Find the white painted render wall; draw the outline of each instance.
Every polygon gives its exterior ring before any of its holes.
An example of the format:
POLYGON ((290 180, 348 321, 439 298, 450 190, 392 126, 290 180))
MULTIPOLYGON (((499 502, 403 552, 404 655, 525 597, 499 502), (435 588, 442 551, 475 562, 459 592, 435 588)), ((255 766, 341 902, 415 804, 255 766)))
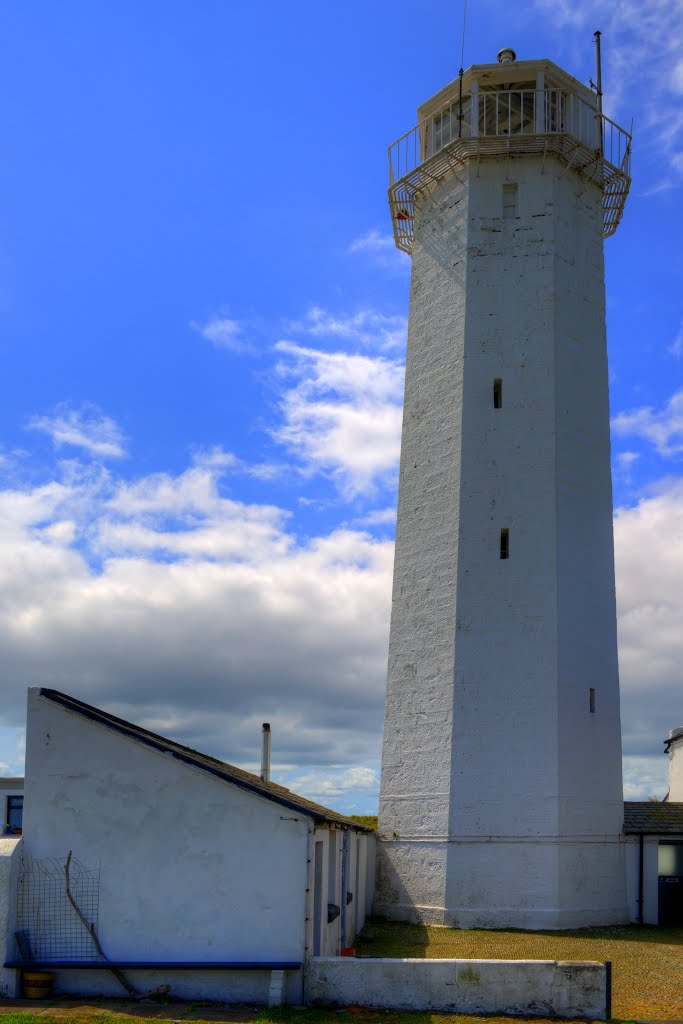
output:
MULTIPOLYGON (((208 775, 62 708, 31 690, 28 712, 24 840, 31 856, 65 858, 69 851, 88 867, 101 866, 99 934, 106 955, 112 959, 219 960, 304 960, 306 942, 310 940, 312 887, 308 864, 314 829, 303 815, 208 775)), ((150 987, 167 981, 177 995, 266 1002, 269 978, 268 973, 176 973, 144 977, 131 974, 131 981, 150 987)), ((120 985, 107 974, 74 971, 59 973, 58 990, 119 995, 120 985)), ((302 972, 288 976, 287 1001, 302 1001, 302 972)), ((338 953, 335 929, 327 929, 326 902, 323 929, 326 952, 338 953)), ((340 843, 341 830, 315 830, 325 843, 340 843)))
MULTIPOLYGON (((653 836, 645 835, 643 839, 643 924, 658 925, 658 847, 660 841, 666 841, 666 836, 653 836)), ((639 894, 640 852, 639 835, 630 835, 625 838, 625 852, 629 917, 632 922, 639 922, 639 894)))
POLYGON ((626 920, 619 708, 613 562, 608 393, 604 325, 601 194, 553 158, 529 157, 475 161, 418 202, 413 259, 398 516, 380 807, 380 853, 376 911, 391 916, 464 926, 569 927, 626 920), (518 217, 503 219, 503 184, 518 184, 518 217), (499 559, 500 528, 510 529, 510 559, 499 559), (493 379, 503 380, 503 408, 493 409, 493 379), (596 689, 596 713, 589 712, 589 688, 596 689))
POLYGON ((3 963, 14 955, 14 918, 16 898, 16 883, 22 840, 19 836, 0 838, 0 998, 13 998, 17 995, 15 971, 4 968, 3 963))
MULTIPOLYGON (((683 733, 675 738, 670 742, 668 754, 669 758, 669 783, 668 800, 672 802, 683 802, 683 733)), ((681 730, 674 730, 675 733, 681 730)))
POLYGON ((606 1019, 606 968, 602 963, 576 962, 421 959, 378 959, 313 958, 310 965, 306 1000, 315 1006, 317 1002, 382 1008, 477 1014, 505 1014, 592 1019, 606 1019))

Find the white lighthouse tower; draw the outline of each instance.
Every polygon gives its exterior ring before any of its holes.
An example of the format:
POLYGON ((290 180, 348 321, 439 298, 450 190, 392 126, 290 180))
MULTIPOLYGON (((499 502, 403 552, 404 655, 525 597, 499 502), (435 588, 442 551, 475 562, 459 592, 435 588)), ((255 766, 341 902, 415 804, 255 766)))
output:
POLYGON ((390 200, 397 245, 413 256, 396 550, 380 804, 380 866, 375 910, 390 917, 459 926, 558 928, 627 921, 622 835, 623 816, 605 319, 603 241, 619 224, 629 185, 630 135, 601 114, 600 98, 549 60, 517 61, 512 50, 503 50, 497 64, 475 65, 418 109, 419 124, 390 148, 390 200))

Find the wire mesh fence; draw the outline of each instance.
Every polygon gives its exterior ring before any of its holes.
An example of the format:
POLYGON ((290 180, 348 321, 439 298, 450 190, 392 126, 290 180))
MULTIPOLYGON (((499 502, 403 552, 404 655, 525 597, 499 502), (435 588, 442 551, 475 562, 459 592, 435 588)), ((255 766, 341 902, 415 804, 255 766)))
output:
POLYGON ((99 904, 100 868, 88 868, 73 857, 69 860, 67 877, 67 859, 49 858, 37 859, 24 852, 18 878, 17 899, 17 943, 19 958, 27 960, 62 960, 91 961, 100 959, 92 938, 70 901, 68 890, 89 925, 97 932, 99 904))

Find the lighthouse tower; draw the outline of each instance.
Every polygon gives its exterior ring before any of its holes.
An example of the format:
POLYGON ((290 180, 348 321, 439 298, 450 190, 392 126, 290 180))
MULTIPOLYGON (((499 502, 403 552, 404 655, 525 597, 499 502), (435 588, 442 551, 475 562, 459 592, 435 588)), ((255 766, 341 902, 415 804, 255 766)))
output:
POLYGON ((375 911, 393 918, 467 927, 562 928, 627 921, 622 838, 623 816, 605 320, 603 238, 616 231, 629 187, 630 135, 601 114, 600 98, 548 60, 517 61, 513 50, 503 50, 495 64, 475 65, 418 109, 419 124, 390 148, 390 202, 397 246, 413 256, 395 564, 379 818, 380 858, 375 911))

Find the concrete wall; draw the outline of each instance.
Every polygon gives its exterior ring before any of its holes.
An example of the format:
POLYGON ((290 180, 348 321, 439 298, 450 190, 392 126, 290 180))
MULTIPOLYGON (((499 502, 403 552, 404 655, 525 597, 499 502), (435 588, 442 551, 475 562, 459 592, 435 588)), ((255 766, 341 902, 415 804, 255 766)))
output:
MULTIPOLYGON (((672 802, 683 802, 683 733, 670 741, 668 756, 669 756, 669 785, 668 800, 672 802)), ((679 732, 682 730, 676 729, 671 735, 679 732)))
POLYGON ((366 959, 337 959, 315 958, 310 963, 307 985, 307 1002, 330 1001, 337 1004, 399 1009, 480 1014, 508 1014, 572 1018, 605 1019, 606 1001, 606 978, 604 965, 596 963, 572 963, 537 961, 366 959))
MULTIPOLYGON (((99 936, 109 958, 185 960, 304 960, 310 881, 308 862, 313 829, 307 818, 190 767, 57 706, 33 690, 29 692, 24 840, 32 857, 65 859, 69 851, 87 867, 101 866, 99 936)), ((139 979, 140 986, 169 982, 177 995, 266 1002, 269 974, 176 974, 139 979)), ((57 990, 119 995, 120 986, 106 974, 66 972, 59 975, 57 990)), ((288 999, 301 1000, 301 972, 288 978, 288 999)))
POLYGON ((621 830, 623 822, 613 560, 600 192, 553 159, 526 157, 475 161, 418 202, 413 260, 394 582, 380 804, 380 857, 376 911, 390 916, 463 926, 566 927, 624 921, 627 915, 621 830), (503 185, 517 184, 517 217, 503 217, 503 185), (499 558, 500 531, 510 530, 510 558, 499 558), (503 379, 503 408, 493 408, 493 381, 503 379), (596 711, 589 709, 589 689, 596 690, 596 711))
POLYGON ((0 998, 13 998, 16 994, 16 972, 3 967, 5 960, 14 956, 14 927, 16 896, 16 882, 22 845, 22 838, 0 838, 0 998))

